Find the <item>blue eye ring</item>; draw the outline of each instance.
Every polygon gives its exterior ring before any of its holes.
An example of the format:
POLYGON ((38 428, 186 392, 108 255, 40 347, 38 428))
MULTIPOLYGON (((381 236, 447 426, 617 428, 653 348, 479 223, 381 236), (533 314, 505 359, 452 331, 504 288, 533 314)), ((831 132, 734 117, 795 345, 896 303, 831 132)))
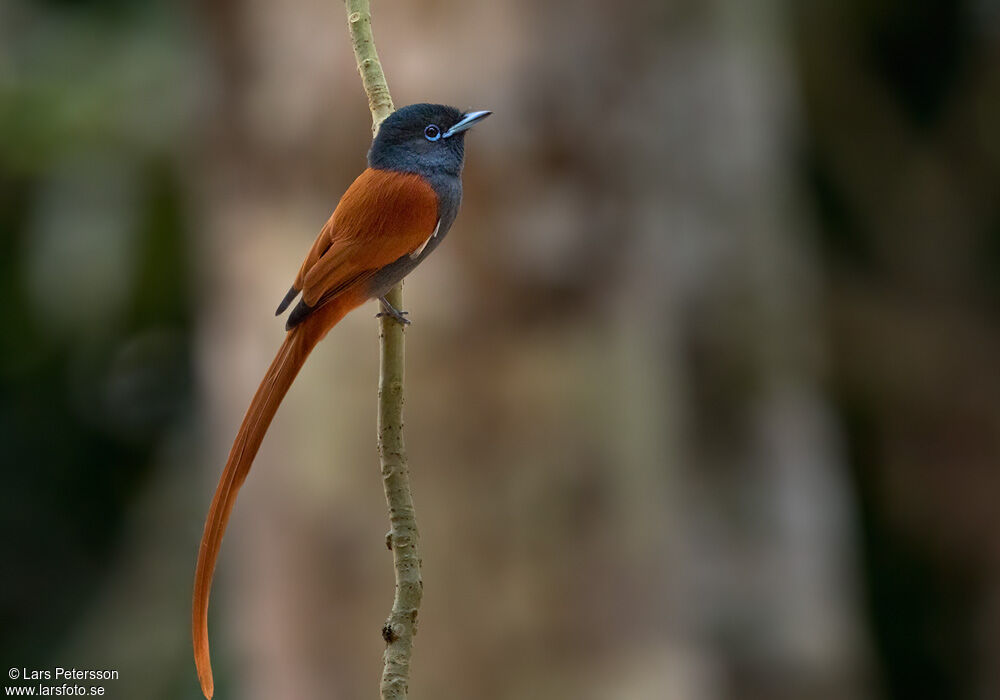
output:
POLYGON ((438 126, 434 124, 430 124, 425 128, 424 132, 425 138, 430 141, 436 141, 440 139, 442 134, 441 130, 438 126))

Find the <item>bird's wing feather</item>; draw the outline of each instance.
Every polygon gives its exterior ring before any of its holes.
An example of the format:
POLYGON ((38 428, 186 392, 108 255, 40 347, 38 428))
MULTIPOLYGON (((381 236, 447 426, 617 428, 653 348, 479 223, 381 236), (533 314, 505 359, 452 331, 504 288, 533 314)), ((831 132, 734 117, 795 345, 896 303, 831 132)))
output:
POLYGON ((314 306, 361 279, 368 279, 378 270, 417 250, 433 233, 438 220, 438 200, 433 188, 419 175, 367 169, 349 188, 311 250, 300 272, 301 287, 305 303, 314 306))
POLYGON ((305 276, 308 272, 331 246, 334 222, 334 218, 332 214, 320 231, 318 235, 306 256, 296 276, 293 287, 301 292, 305 276))

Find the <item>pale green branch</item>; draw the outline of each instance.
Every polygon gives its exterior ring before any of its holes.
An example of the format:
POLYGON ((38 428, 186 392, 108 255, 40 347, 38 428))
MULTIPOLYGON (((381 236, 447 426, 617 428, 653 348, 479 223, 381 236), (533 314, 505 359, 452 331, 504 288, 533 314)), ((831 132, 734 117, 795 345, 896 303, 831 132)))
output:
MULTIPOLYGON (((386 645, 380 689, 382 700, 404 700, 407 696, 413 638, 416 633, 418 612, 422 596, 422 585, 418 547, 419 539, 410 485, 403 433, 404 330, 401 324, 386 314, 380 318, 380 370, 378 400, 378 448, 384 489, 390 516, 390 530, 385 541, 393 553, 395 577, 395 595, 391 613, 383 629, 386 645)), ((373 119, 373 133, 377 133, 379 124, 395 110, 376 50, 372 34, 369 0, 346 0, 347 16, 355 55, 373 119)), ((403 309, 402 286, 400 282, 385 297, 397 309, 403 309)))

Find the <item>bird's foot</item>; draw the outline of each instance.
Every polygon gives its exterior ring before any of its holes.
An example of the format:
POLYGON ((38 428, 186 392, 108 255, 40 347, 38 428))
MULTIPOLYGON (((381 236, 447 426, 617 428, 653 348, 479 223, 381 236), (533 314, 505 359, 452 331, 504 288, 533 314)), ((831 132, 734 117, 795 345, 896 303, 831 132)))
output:
POLYGON ((399 310, 390 304, 384 296, 379 299, 383 311, 375 315, 377 319, 384 316, 389 316, 402 325, 410 325, 411 321, 404 317, 409 314, 408 312, 399 310))

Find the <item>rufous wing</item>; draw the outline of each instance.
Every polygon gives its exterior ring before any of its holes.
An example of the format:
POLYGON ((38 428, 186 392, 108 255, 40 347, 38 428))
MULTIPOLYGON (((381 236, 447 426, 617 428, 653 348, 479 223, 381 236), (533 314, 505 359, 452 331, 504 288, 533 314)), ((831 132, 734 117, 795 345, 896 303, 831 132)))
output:
POLYGON ((433 233, 438 221, 438 200, 433 188, 420 175, 368 168, 358 177, 345 194, 300 271, 303 302, 313 307, 361 279, 368 278, 380 269, 419 249, 433 233), (329 236, 329 244, 315 260, 310 260, 319 247, 324 236, 329 236))

